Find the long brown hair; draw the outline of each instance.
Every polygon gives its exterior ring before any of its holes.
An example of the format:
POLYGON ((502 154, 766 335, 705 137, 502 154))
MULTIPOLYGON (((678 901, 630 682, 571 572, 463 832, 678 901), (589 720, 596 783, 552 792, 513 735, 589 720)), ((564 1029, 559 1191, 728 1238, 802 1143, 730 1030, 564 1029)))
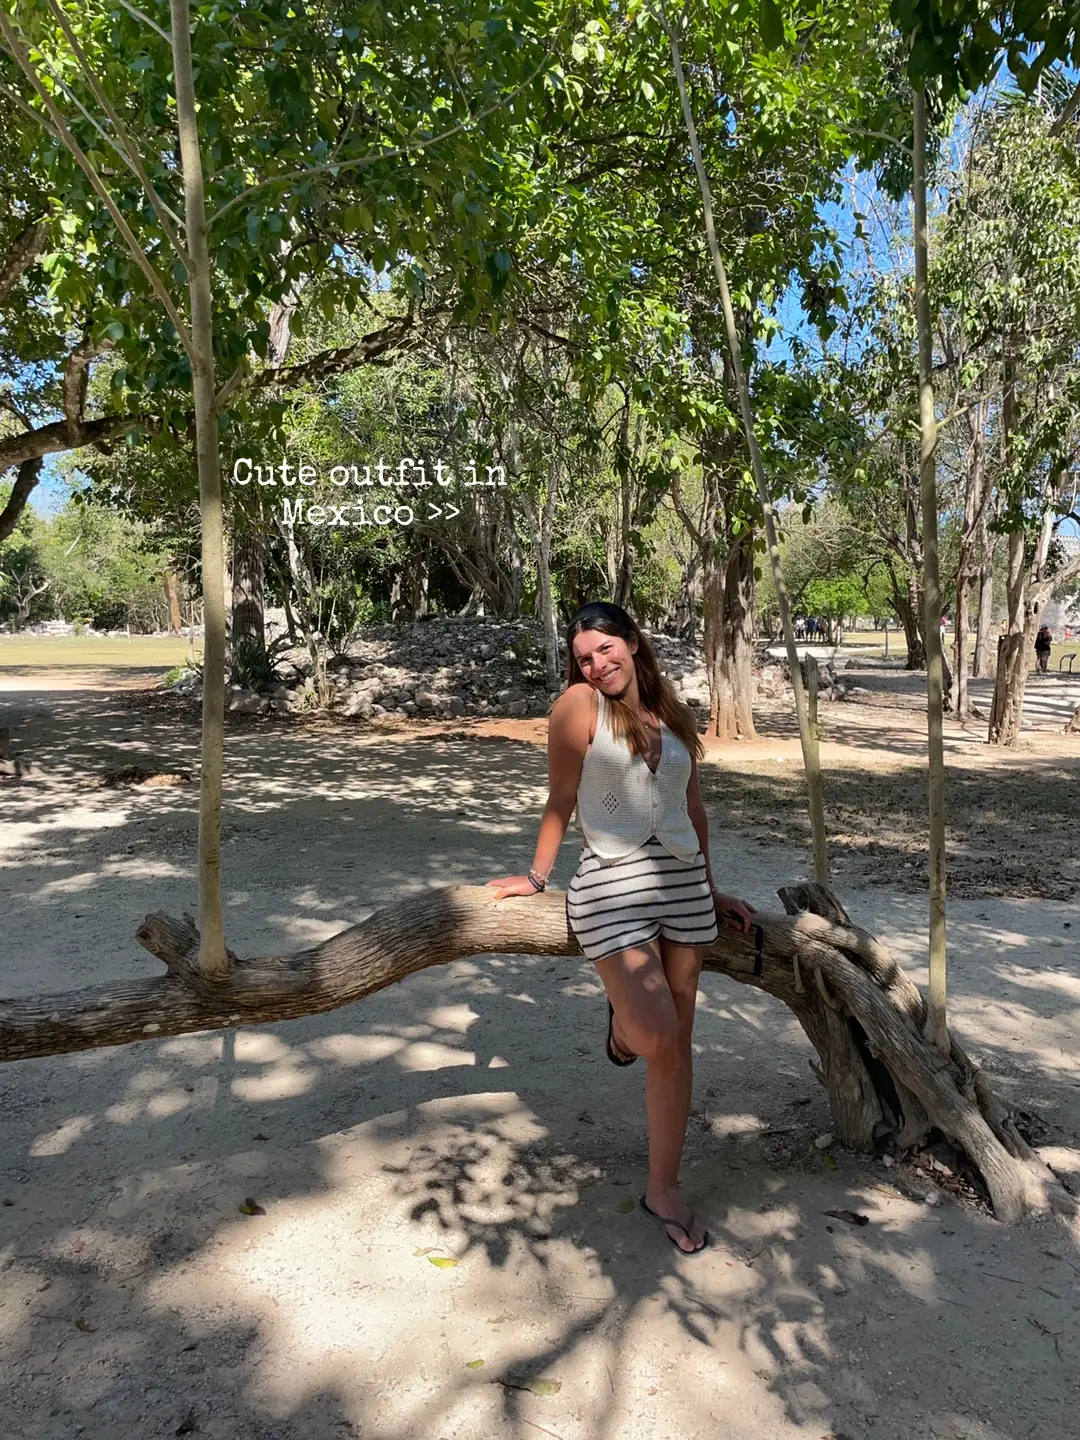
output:
MULTIPOLYGON (((638 647, 633 655, 641 703, 644 710, 656 715, 679 739, 695 759, 701 760, 704 754, 693 711, 679 699, 670 681, 660 673, 655 653, 631 616, 621 607, 608 602, 592 602, 575 613, 567 628, 567 685, 585 682, 573 650, 573 639, 577 634, 591 630, 618 637, 628 643, 635 638, 638 647)), ((614 735, 625 740, 632 754, 645 754, 649 745, 649 738, 639 716, 620 698, 605 696, 610 708, 611 725, 614 735)))

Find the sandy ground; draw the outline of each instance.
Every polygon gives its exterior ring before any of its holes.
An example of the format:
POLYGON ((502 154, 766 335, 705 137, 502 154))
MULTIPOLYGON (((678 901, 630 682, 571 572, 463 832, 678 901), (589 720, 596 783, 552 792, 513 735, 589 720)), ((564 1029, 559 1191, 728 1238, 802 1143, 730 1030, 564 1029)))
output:
MULTIPOLYGON (((306 1020, 0 1067, 0 1375, 4 1437, 220 1437, 224 1440, 495 1440, 713 1440, 1022 1440, 1080 1436, 1080 1234, 1056 1220, 1009 1231, 968 1204, 925 1205, 926 1182, 911 1170, 813 1145, 829 1126, 824 1094, 808 1071, 809 1046, 783 1006, 710 975, 702 986, 696 1035, 697 1083, 685 1168, 686 1188, 719 1242, 705 1255, 683 1260, 631 1205, 644 1186, 643 1066, 618 1072, 604 1060, 602 991, 585 961, 490 955, 421 974, 358 1005, 306 1020), (834 1208, 868 1215, 861 1229, 825 1215, 834 1208)), ((542 722, 369 728, 247 722, 230 727, 226 752, 225 895, 230 944, 240 952, 290 950, 363 920, 374 908, 447 883, 475 883, 528 866, 546 790, 542 722)), ((151 759, 173 771, 197 765, 195 719, 133 702, 134 675, 82 674, 77 683, 0 675, 0 719, 37 771, 0 789, 0 946, 5 994, 29 994, 149 973, 132 935, 147 910, 193 908, 196 787, 100 789, 104 768, 151 759)), ((978 734, 948 727, 953 863, 966 878, 949 906, 952 1024, 1009 1095, 1042 1118, 1051 1162, 1080 1184, 1080 912, 1075 883, 1078 737, 1033 734, 1020 753, 990 758, 978 734), (1025 858, 1014 894, 999 879, 1005 847, 1025 858)), ((838 887, 857 921, 881 935, 924 983, 925 898, 916 882, 923 718, 904 686, 824 714, 838 887)), ((705 767, 715 868, 733 890, 768 908, 776 887, 804 874, 796 740, 777 715, 760 743, 711 753, 705 767)), ((553 882, 564 887, 577 859, 568 837, 553 882)))

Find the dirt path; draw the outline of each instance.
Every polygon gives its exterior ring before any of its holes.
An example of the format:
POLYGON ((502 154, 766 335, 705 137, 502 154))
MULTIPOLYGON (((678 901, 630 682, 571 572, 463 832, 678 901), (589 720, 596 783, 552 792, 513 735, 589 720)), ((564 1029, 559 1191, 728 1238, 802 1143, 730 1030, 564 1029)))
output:
MULTIPOLYGON (((640 1192, 644 1147, 642 1066, 618 1072, 603 1059, 604 1002, 587 963, 488 955, 417 976, 357 1006, 308 1020, 0 1067, 0 1374, 7 1434, 39 1438, 196 1435, 232 1440, 536 1440, 795 1440, 1018 1440, 1075 1434, 1080 1370, 1080 1237, 1049 1221, 1015 1232, 952 1200, 927 1207, 923 1176, 813 1144, 829 1123, 802 1034, 781 1005, 708 976, 698 1005, 696 1095, 684 1178, 718 1245, 685 1261, 630 1206, 640 1192), (829 1209, 868 1215, 862 1228, 826 1216, 829 1209)), ((226 750, 225 897, 230 942, 240 953, 301 947, 429 886, 481 881, 528 865, 546 789, 542 721, 375 729, 250 722, 230 727, 226 750)), ((133 703, 115 681, 64 692, 9 673, 0 705, 37 774, 0 788, 0 906, 5 994, 55 990, 157 968, 132 939, 147 910, 184 911, 194 900, 196 787, 101 789, 105 767, 155 759, 176 770, 197 766, 197 720, 133 703)), ((1045 811, 1055 785, 1075 788, 1078 745, 1062 736, 999 762, 954 728, 949 763, 971 857, 967 889, 949 900, 954 1026, 1008 1092, 1044 1118, 1051 1161, 1080 1184, 1080 904, 1070 879, 1066 821, 1045 811), (1059 899, 993 892, 995 844, 1008 834, 1043 848, 1056 836, 1044 870, 1066 866, 1059 899)), ((884 694, 872 704, 829 709, 826 747, 839 887, 856 919, 891 943, 922 982, 925 900, 904 866, 917 850, 921 722, 884 694), (855 843, 872 820, 880 854, 855 843)), ((713 753, 705 766, 716 872, 760 907, 802 870, 796 742, 775 715, 761 744, 713 753)), ((568 837, 553 882, 565 886, 577 857, 568 837)))

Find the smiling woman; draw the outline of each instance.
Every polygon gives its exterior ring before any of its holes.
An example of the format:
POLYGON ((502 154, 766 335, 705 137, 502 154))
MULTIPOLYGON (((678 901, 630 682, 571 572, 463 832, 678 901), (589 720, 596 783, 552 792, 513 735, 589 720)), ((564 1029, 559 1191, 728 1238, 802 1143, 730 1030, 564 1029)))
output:
POLYGON ((607 1058, 620 1067, 646 1056, 650 1152, 649 1179, 641 1207, 665 1226, 670 1241, 685 1254, 703 1250, 710 1239, 679 1195, 678 1178, 692 1089, 691 1042, 698 982, 705 952, 716 940, 718 916, 746 931, 751 925, 751 907, 718 891, 712 881, 707 822, 696 773, 701 750, 694 717, 660 673, 652 649, 632 618, 620 606, 598 601, 579 610, 568 626, 567 688, 552 710, 549 727, 549 792, 532 869, 527 876, 491 881, 498 898, 542 892, 574 811, 584 841, 579 865, 567 891, 566 918, 585 955, 594 962, 608 995, 607 1058))

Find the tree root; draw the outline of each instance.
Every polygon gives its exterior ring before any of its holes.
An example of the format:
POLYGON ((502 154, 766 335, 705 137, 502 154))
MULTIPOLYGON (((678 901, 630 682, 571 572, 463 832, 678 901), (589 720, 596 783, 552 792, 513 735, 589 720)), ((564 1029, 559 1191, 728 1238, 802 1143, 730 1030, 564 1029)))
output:
MULTIPOLYGON (((800 885, 780 891, 788 916, 761 916, 749 936, 723 925, 704 967, 769 993, 790 1006, 817 1052, 821 1064, 812 1066, 829 1092, 834 1128, 841 1142, 857 1150, 915 1146, 935 1128, 966 1154, 987 1187, 996 1216, 1009 1223, 1046 1208, 1074 1214, 1077 1205, 1023 1139, 1011 1111, 955 1042, 947 1058, 924 1035, 926 1008, 922 994, 881 943, 854 925, 827 887, 800 885)), ((560 891, 496 901, 487 887, 454 886, 389 906, 319 945, 291 955, 237 959, 222 978, 207 978, 198 969, 199 936, 191 920, 150 914, 137 933, 138 942, 166 966, 166 975, 49 996, 0 1000, 0 1060, 27 1059, 184 1033, 262 1023, 320 1013, 358 1001, 425 968, 484 953, 580 956, 560 891)))

